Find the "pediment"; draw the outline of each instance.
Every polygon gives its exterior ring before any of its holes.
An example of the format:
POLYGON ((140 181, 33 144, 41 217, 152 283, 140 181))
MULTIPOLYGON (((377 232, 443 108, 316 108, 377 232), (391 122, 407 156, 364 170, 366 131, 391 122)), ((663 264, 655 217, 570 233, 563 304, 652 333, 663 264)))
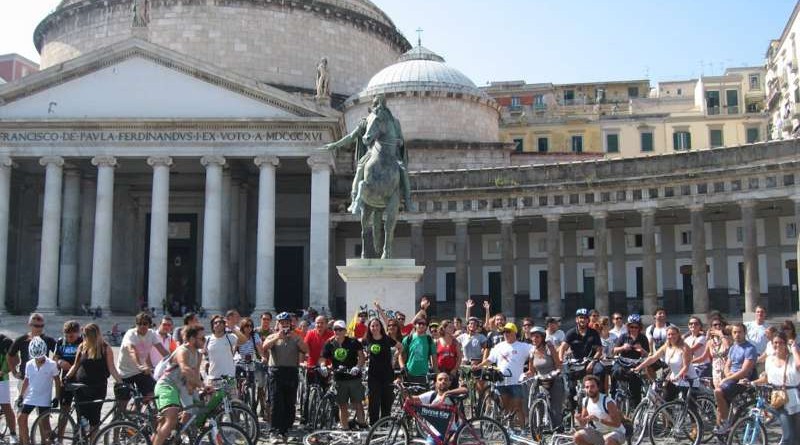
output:
POLYGON ((55 119, 247 119, 273 119, 282 120, 298 118, 333 117, 337 114, 334 110, 277 89, 200 62, 158 46, 136 39, 132 39, 47 69, 16 82, 0 86, 0 120, 55 119))

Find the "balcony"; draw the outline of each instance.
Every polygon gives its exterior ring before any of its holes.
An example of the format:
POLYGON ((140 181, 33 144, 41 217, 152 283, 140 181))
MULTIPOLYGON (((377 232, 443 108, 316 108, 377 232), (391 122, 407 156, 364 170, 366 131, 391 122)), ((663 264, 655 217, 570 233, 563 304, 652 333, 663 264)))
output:
POLYGON ((730 115, 734 115, 739 114, 739 106, 737 105, 733 105, 735 106, 728 106, 727 109, 727 114, 730 115))
POLYGON ((714 106, 712 107, 708 107, 707 110, 707 115, 719 115, 720 113, 720 107, 718 106, 714 106))

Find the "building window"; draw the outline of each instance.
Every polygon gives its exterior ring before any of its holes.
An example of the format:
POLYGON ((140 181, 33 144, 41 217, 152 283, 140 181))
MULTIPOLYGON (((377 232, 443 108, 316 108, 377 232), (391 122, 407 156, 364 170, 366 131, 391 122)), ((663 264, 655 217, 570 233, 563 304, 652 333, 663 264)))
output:
POLYGON ((511 97, 511 107, 513 108, 517 108, 521 106, 521 101, 520 97, 516 96, 512 96, 514 97, 511 97))
POLYGON ((681 234, 681 244, 684 245, 691 245, 692 241, 692 232, 690 231, 682 231, 681 234))
POLYGON ((742 243, 743 241, 743 229, 741 226, 737 226, 736 229, 736 240, 738 243, 742 243))
POLYGON ((637 87, 628 87, 628 97, 631 98, 638 98, 639 96, 639 88, 637 87))
POLYGON ((549 139, 546 137, 539 137, 537 140, 537 146, 538 152, 543 153, 548 152, 549 150, 549 139))
POLYGON ((455 256, 456 254, 456 242, 454 241, 446 241, 445 244, 445 255, 450 256, 455 256))
POLYGON ((678 96, 682 95, 682 89, 680 88, 678 88, 676 92, 676 93, 678 96))
POLYGON ((760 78, 759 74, 750 74, 749 77, 749 86, 751 90, 759 90, 761 89, 760 78))
POLYGON ((581 244, 582 248, 584 251, 589 250, 594 250, 594 242, 595 240, 593 236, 585 236, 581 238, 581 244))
POLYGON ((686 131, 677 131, 673 133, 673 147, 675 151, 687 150, 691 149, 691 136, 690 132, 686 131))
POLYGON ((577 135, 573 135, 571 138, 571 151, 575 153, 581 153, 583 150, 583 136, 577 135))
POLYGON ((536 94, 538 95, 534 95, 534 109, 537 110, 543 110, 547 107, 546 106, 544 99, 544 95, 540 94, 536 94))
POLYGON ((570 89, 563 91, 563 96, 564 102, 567 106, 573 103, 575 99, 575 95, 574 90, 570 89))
POLYGON ((793 222, 789 222, 791 223, 786 224, 786 228, 785 232, 787 240, 788 239, 796 239, 797 235, 797 228, 795 223, 793 222))
POLYGON ((654 140, 652 132, 643 132, 640 134, 641 144, 641 152, 654 152, 654 140))
POLYGON ((619 153, 619 134, 606 134, 606 153, 619 153))
POLYGON ((738 94, 738 90, 726 90, 726 96, 727 114, 739 114, 738 94))
POLYGON ((518 152, 523 152, 524 150, 524 140, 521 138, 515 138, 517 139, 513 139, 513 140, 515 147, 515 151, 518 152))
POLYGON ((721 129, 711 129, 709 137, 710 137, 710 145, 712 148, 717 147, 722 147, 724 144, 723 137, 723 133, 721 129))
POLYGON ((756 127, 746 128, 746 142, 749 143, 755 143, 759 141, 760 137, 759 132, 759 128, 756 127))
POLYGON ((719 91, 706 91, 706 97, 707 115, 716 115, 720 113, 720 95, 719 91))

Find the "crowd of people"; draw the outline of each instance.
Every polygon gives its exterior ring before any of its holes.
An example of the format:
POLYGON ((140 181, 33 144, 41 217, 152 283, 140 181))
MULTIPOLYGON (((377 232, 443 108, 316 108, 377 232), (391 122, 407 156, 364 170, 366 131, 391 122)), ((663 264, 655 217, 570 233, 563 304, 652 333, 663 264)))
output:
MULTIPOLYGON (((463 317, 435 321, 428 314, 430 303, 425 297, 408 324, 404 313, 386 312, 376 301, 373 319, 363 310, 351 322, 332 320, 310 309, 300 314, 263 312, 257 321, 233 311, 211 316, 207 331, 196 314, 185 314, 179 327, 168 314, 161 317, 157 326, 150 312, 137 314, 134 327, 125 332, 117 357, 95 323, 66 322, 58 340, 44 334, 45 316, 36 313, 29 315, 29 332, 13 340, 0 334, 0 402, 10 434, 8 442, 28 445, 28 415, 55 407, 105 398, 109 378, 137 389, 146 399, 153 400, 161 416, 153 445, 162 445, 179 421, 182 407, 191 404, 199 390, 208 390, 213 379, 241 374, 243 363, 255 362, 258 415, 269 423, 273 442, 285 441, 296 422, 297 408, 303 423, 312 407, 296 403, 300 379, 336 387, 340 429, 363 428, 390 414, 395 395, 393 383, 398 376, 415 383, 426 384, 435 373, 434 390, 418 399, 426 403, 441 403, 445 395, 465 392, 465 381, 487 366, 495 366, 504 379, 497 383, 503 406, 523 422, 526 394, 521 380, 534 376, 550 379, 551 422, 557 429, 563 420, 562 407, 573 409, 580 428, 574 437, 577 444, 625 444, 622 416, 611 395, 619 381, 628 381, 633 407, 641 401, 642 377, 662 370, 667 376, 666 399, 674 398, 680 389, 698 385, 701 376, 712 379, 718 418, 715 433, 725 434, 730 402, 750 384, 769 383, 786 389, 787 402, 777 410, 783 430, 783 445, 800 441, 800 350, 793 323, 788 320, 778 327, 767 326, 765 308, 757 307, 754 322, 728 324, 720 314, 712 314, 706 326, 699 317, 691 317, 685 330, 669 322, 663 308, 652 313, 653 323, 645 327, 639 314, 614 313, 609 317, 592 310, 580 309, 575 313, 575 326, 564 333, 557 317, 544 318, 540 326, 529 316, 514 324, 483 302, 484 318, 473 316, 478 303, 468 299, 463 317), (566 363, 581 363, 581 373, 569 377, 580 380, 587 396, 582 406, 574 406, 575 383, 557 376, 566 363), (20 395, 13 403, 10 399, 9 375, 21 381, 20 395), (75 393, 61 390, 66 382, 78 382, 86 386, 75 393), (608 360, 617 357, 630 361, 630 366, 608 360), (154 370, 162 363, 164 371, 155 377, 154 370)), ((77 414, 95 428, 100 421, 100 404, 80 403, 77 414)), ((479 394, 486 390, 486 383, 478 379, 474 385, 479 394)))

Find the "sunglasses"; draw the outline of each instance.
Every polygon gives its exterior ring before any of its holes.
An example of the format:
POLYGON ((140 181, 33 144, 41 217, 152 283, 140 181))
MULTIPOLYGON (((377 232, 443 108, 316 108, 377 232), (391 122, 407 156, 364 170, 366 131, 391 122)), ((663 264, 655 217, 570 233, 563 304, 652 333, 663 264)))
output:
POLYGON ((622 320, 622 317, 614 317, 614 320, 622 320))
POLYGON ((211 324, 223 324, 226 322, 223 320, 216 320, 211 324))
POLYGON ((148 326, 149 328, 150 324, 149 323, 143 322, 141 323, 136 323, 137 326, 148 326))
POLYGON ((714 323, 710 326, 715 327, 721 327, 721 324, 719 323, 714 323))
POLYGON ((345 331, 345 329, 341 328, 333 328, 333 331, 337 332, 341 331, 345 331))
POLYGON ((427 326, 427 323, 421 322, 422 323, 417 323, 417 326, 427 326))
POLYGON ((40 324, 39 323, 35 324, 31 324, 30 326, 34 328, 43 328, 44 326, 44 324, 40 324))

